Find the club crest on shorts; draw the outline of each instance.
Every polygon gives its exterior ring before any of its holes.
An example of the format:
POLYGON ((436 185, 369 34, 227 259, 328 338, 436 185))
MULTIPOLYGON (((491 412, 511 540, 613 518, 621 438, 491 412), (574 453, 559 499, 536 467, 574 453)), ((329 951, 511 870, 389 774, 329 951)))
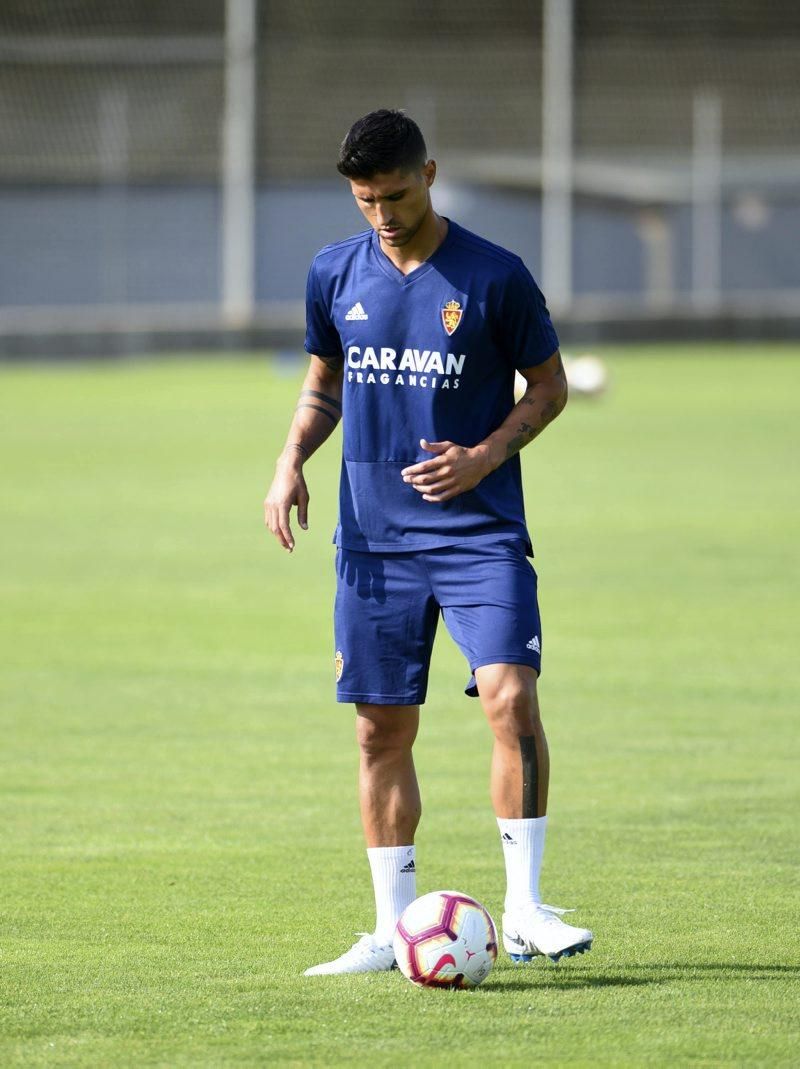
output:
POLYGON ((452 336, 455 331, 458 327, 462 319, 463 311, 459 302, 453 299, 447 302, 441 310, 441 317, 444 328, 448 336, 452 336))
POLYGON ((343 659, 343 655, 341 650, 337 650, 335 654, 334 665, 335 663, 335 679, 337 683, 340 681, 342 675, 344 662, 343 659))

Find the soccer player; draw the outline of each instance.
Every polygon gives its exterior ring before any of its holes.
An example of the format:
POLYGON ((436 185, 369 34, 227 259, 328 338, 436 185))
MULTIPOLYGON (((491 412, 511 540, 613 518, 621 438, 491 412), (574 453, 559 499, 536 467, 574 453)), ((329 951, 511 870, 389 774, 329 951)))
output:
POLYGON ((296 547, 289 514, 296 506, 298 526, 307 530, 309 494, 303 472, 305 462, 343 420, 343 453, 336 534, 335 669, 338 702, 355 703, 360 760, 360 806, 376 903, 376 927, 336 960, 309 968, 306 975, 384 971, 393 967, 393 933, 401 912, 416 897, 414 836, 420 815, 420 798, 412 754, 439 614, 467 660, 472 674, 465 693, 479 698, 494 734, 490 794, 504 851, 507 885, 502 927, 504 948, 518 962, 545 954, 554 959, 591 949, 592 932, 563 923, 558 909, 541 904, 539 880, 545 836, 549 757, 537 701, 537 680, 541 666, 541 632, 531 546, 524 515, 519 453, 565 408, 567 387, 556 336, 542 294, 520 258, 435 213, 430 196, 437 171, 418 126, 401 111, 379 109, 356 121, 340 147, 339 167, 370 229, 320 250, 308 273, 306 347, 311 363, 265 505, 265 523, 289 553, 296 547), (516 368, 528 386, 516 405, 513 393, 516 368))

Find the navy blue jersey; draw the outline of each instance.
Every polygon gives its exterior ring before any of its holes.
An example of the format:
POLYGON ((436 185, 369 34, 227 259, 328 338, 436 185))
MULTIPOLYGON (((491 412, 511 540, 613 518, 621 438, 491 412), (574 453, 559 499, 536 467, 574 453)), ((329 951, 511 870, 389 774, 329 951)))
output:
POLYGON ((323 249, 314 260, 308 276, 306 350, 313 355, 344 359, 343 412, 343 451, 338 524, 333 541, 344 548, 387 553, 431 548, 518 536, 531 545, 525 523, 519 456, 513 456, 472 490, 444 503, 427 502, 400 474, 405 467, 433 457, 422 449, 418 440, 449 441, 468 447, 476 445, 501 425, 514 405, 514 371, 540 364, 558 349, 558 341, 541 292, 520 258, 450 222, 446 238, 430 258, 406 276, 382 252, 378 236, 371 230, 323 249))

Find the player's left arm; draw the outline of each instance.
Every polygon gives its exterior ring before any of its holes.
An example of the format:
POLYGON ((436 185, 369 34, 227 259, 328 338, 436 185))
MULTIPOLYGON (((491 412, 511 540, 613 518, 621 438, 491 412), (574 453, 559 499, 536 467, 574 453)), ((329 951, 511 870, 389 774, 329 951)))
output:
POLYGON ((429 502, 444 502, 474 488, 490 473, 536 438, 560 413, 566 405, 568 392, 566 376, 560 354, 558 350, 540 365, 520 370, 528 385, 523 395, 500 426, 484 440, 473 447, 464 447, 452 442, 430 442, 422 438, 421 447, 437 455, 431 459, 404 469, 401 474, 405 482, 409 483, 429 502))

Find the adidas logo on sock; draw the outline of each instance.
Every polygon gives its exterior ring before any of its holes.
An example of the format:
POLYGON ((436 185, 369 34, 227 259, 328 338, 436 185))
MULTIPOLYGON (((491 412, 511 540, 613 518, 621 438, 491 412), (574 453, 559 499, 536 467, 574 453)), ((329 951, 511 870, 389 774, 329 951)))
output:
POLYGON ((359 321, 368 319, 368 315, 365 311, 360 301, 358 302, 345 314, 345 319, 348 321, 359 321))
POLYGON ((400 873, 415 873, 415 863, 412 858, 406 865, 401 868, 400 873))
POLYGON ((517 841, 509 832, 504 832, 501 837, 504 845, 517 845, 517 841))

